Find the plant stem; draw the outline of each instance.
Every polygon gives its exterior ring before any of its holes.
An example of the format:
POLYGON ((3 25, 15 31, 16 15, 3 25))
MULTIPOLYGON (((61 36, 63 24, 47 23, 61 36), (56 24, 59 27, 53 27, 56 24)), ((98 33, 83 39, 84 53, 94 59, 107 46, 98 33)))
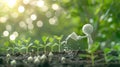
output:
POLYGON ((53 46, 51 46, 51 52, 53 52, 53 46))
POLYGON ((15 50, 14 52, 15 49, 13 47, 12 52, 13 56, 14 54, 15 50))
POLYGON ((37 55, 39 55, 39 48, 37 48, 37 55))
POLYGON ((58 45, 59 51, 60 53, 61 50, 61 45, 60 44, 58 45))
POLYGON ((91 54, 92 66, 94 66, 94 54, 92 52, 91 54))
POLYGON ((46 46, 44 46, 44 51, 46 55, 46 46))
POLYGON ((107 63, 107 57, 105 53, 104 56, 106 65, 107 63))
POLYGON ((26 49, 26 55, 28 52, 28 46, 26 49))
POLYGON ((59 42, 58 47, 60 53, 61 49, 60 39, 59 42))

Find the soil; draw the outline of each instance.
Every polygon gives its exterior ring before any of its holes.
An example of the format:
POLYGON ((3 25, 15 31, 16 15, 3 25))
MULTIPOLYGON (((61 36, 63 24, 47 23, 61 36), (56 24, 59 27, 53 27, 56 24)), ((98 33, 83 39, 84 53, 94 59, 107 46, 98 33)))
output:
MULTIPOLYGON (((89 57, 81 57, 79 56, 85 54, 90 55, 89 53, 85 51, 80 50, 78 51, 72 51, 64 52, 66 51, 62 52, 53 52, 54 55, 53 56, 51 61, 49 60, 48 53, 46 53, 47 58, 48 59, 43 62, 38 63, 40 64, 34 64, 33 62, 29 63, 27 59, 30 55, 33 57, 37 55, 35 53, 27 54, 23 54, 17 53, 13 55, 11 55, 11 57, 7 63, 7 60, 6 55, 2 54, 0 54, 0 67, 13 67, 10 65, 10 61, 14 59, 17 61, 16 67, 103 67, 101 66, 106 67, 120 67, 120 63, 117 62, 119 61, 112 61, 108 63, 105 63, 105 61, 104 56, 102 51, 98 51, 93 54, 97 57, 95 57, 95 61, 94 66, 92 65, 91 58, 89 57), (61 61, 62 56, 63 57, 65 57, 65 60, 63 61, 61 61)), ((43 53, 44 52, 40 52, 39 56, 40 54, 40 57, 43 53)), ((116 56, 116 54, 114 54, 115 52, 112 53, 111 51, 112 54, 116 56)))

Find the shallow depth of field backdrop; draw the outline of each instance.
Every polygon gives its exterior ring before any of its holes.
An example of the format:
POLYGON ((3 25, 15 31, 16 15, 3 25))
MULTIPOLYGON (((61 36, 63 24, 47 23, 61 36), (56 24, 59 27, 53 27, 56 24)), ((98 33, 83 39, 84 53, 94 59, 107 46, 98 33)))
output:
MULTIPOLYGON (((81 29, 84 24, 89 23, 93 25, 94 27, 94 32, 92 33, 94 42, 99 42, 101 47, 107 46, 105 47, 110 47, 116 44, 119 44, 120 42, 120 0, 0 0, 0 50, 2 50, 4 51, 5 44, 11 40, 17 40, 23 38, 27 38, 29 37, 33 40, 37 39, 40 40, 42 36, 46 36, 51 37, 55 35, 59 36, 62 35, 63 35, 63 40, 70 34, 74 31, 75 32, 80 35, 84 35, 81 29)), ((72 49, 79 49, 86 48, 87 44, 86 40, 76 41, 70 39, 68 42, 69 46, 72 46, 71 50, 72 49), (79 46, 80 48, 77 47, 79 46)))

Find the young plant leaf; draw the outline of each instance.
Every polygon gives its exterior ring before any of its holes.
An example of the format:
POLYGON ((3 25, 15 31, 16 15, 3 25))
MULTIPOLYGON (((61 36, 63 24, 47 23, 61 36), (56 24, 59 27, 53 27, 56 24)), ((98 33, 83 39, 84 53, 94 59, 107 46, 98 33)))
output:
POLYGON ((89 53, 93 53, 98 49, 99 45, 100 44, 96 42, 96 43, 92 45, 90 49, 88 51, 89 53))

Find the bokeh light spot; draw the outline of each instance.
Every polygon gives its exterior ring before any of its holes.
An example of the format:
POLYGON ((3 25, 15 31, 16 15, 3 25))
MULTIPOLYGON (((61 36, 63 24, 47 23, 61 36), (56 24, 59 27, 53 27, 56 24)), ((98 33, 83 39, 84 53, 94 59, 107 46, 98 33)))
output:
POLYGON ((38 17, 34 14, 32 14, 31 17, 32 20, 36 20, 37 18, 38 17))
POLYGON ((109 19, 106 21, 111 22, 112 22, 112 17, 109 17, 111 18, 107 18, 109 19))
POLYGON ((11 31, 12 30, 12 26, 8 24, 7 26, 6 24, 6 30, 11 31))
POLYGON ((52 25, 55 25, 57 20, 57 19, 58 18, 54 17, 49 19, 49 23, 52 25))
POLYGON ((60 7, 56 4, 53 4, 52 7, 53 10, 58 10, 59 8, 60 7))
POLYGON ((18 9, 19 12, 22 13, 26 10, 25 9, 24 6, 19 6, 18 9))
POLYGON ((16 32, 13 32, 13 35, 15 35, 15 37, 18 37, 19 33, 18 35, 18 32, 14 31, 16 32))
POLYGON ((46 13, 46 17, 50 18, 52 15, 53 14, 49 11, 46 13))
POLYGON ((28 24, 28 29, 31 30, 35 27, 34 26, 33 24, 28 24))
POLYGON ((3 34, 3 36, 8 36, 9 34, 9 32, 8 31, 4 31, 3 34))
POLYGON ((36 25, 39 27, 42 27, 43 26, 43 22, 41 21, 37 21, 36 25))
POLYGON ((27 27, 28 26, 24 23, 26 22, 21 21, 19 24, 20 27, 26 29, 27 27))
POLYGON ((11 8, 14 7, 15 3, 16 5, 16 0, 4 0, 8 6, 9 7, 11 8))
POLYGON ((37 3, 38 8, 39 7, 43 7, 44 5, 44 1, 43 0, 39 0, 37 3))
POLYGON ((15 40, 16 38, 14 34, 13 34, 12 35, 11 34, 9 38, 11 39, 9 40, 15 40))
POLYGON ((0 23, 4 23, 8 20, 7 19, 6 17, 0 17, 0 23))

